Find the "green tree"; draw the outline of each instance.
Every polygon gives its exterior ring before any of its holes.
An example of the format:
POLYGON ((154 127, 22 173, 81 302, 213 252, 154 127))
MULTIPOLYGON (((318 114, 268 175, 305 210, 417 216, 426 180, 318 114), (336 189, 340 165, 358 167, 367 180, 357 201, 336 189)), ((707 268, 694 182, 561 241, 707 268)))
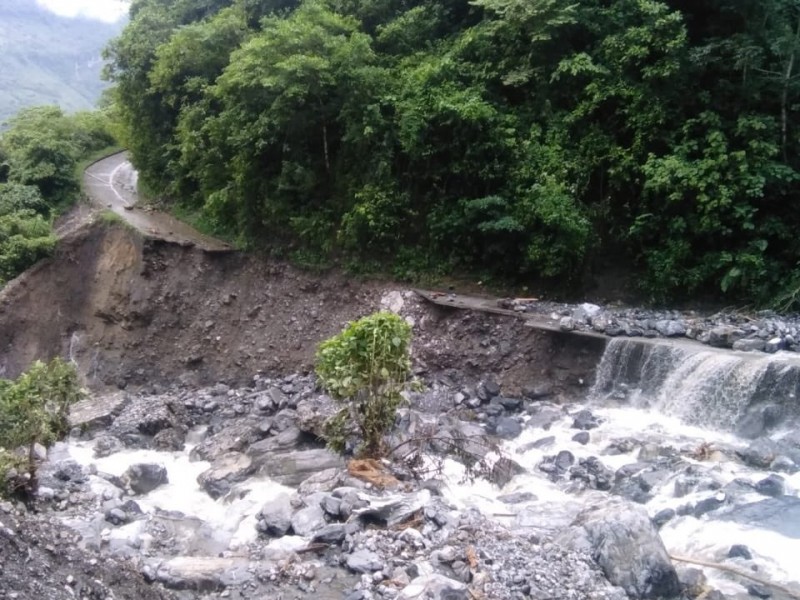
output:
POLYGON ((8 494, 23 491, 28 494, 35 493, 37 484, 37 466, 34 448, 37 443, 48 447, 68 432, 68 408, 83 397, 76 370, 72 365, 57 358, 46 364, 37 361, 15 381, 0 380, 0 465, 6 469, 0 473, 0 483, 5 484, 4 492, 8 494))
POLYGON ((384 452, 384 436, 394 424, 397 409, 403 401, 402 392, 410 374, 410 351, 411 327, 400 317, 391 313, 379 312, 351 323, 339 334, 322 343, 317 351, 316 372, 321 385, 344 407, 326 425, 326 435, 329 446, 339 452, 344 451, 349 432, 355 428, 361 439, 361 454, 376 458, 384 452))

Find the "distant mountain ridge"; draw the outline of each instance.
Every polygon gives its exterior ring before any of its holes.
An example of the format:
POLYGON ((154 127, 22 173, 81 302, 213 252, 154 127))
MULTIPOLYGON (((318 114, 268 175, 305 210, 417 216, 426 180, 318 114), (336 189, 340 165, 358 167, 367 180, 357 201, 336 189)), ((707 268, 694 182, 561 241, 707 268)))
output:
POLYGON ((101 56, 102 50, 109 40, 119 34, 125 21, 113 24, 82 18, 67 18, 58 16, 37 5, 36 0, 0 0, 0 124, 23 108, 44 104, 57 104, 67 111, 93 108, 106 84, 100 78, 103 63, 101 56))

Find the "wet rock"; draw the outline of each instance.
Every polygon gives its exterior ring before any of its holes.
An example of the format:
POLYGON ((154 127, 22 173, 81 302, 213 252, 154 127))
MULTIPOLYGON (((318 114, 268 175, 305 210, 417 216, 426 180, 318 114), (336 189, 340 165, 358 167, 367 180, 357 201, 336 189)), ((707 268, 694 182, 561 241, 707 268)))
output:
POLYGON ((719 520, 732 521, 750 527, 759 527, 771 530, 794 539, 800 539, 800 498, 792 496, 785 495, 775 498, 770 498, 747 504, 732 507, 727 511, 717 516, 719 520))
POLYGON ((748 594, 754 597, 763 599, 767 599, 772 597, 772 593, 767 587, 757 583, 752 583, 747 586, 747 590, 748 594))
POLYGON ((704 515, 717 510, 726 504, 727 500, 727 495, 723 492, 720 493, 700 501, 695 504, 693 511, 694 516, 699 518, 704 515))
POLYGON ((614 478, 614 472, 607 468, 596 457, 580 458, 577 465, 572 467, 570 471, 570 476, 572 480, 578 480, 582 481, 592 488, 602 491, 607 491, 611 489, 614 478))
POLYGON ((493 466, 489 478, 491 482, 500 487, 504 486, 512 480, 516 475, 526 473, 526 469, 518 463, 505 457, 501 457, 493 466))
POLYGON ((770 440, 759 439, 752 443, 745 449, 735 451, 738 457, 746 464, 753 467, 763 469, 767 468, 780 453, 780 449, 776 443, 770 440))
POLYGON ((589 430, 599 427, 600 421, 588 410, 583 410, 575 415, 572 426, 573 429, 589 430))
POLYGON ((439 574, 433 574, 415 578, 411 583, 404 588, 396 598, 399 600, 468 600, 470 597, 467 586, 463 583, 439 574))
POLYGON ((603 507, 588 509, 579 515, 575 522, 576 527, 559 541, 574 548, 589 551, 612 584, 622 587, 631 599, 645 599, 677 596, 680 592, 680 582, 667 552, 654 526, 643 508, 626 502, 615 502, 603 507))
POLYGON ((167 469, 162 465, 151 463, 143 463, 130 466, 121 477, 134 494, 146 494, 160 486, 168 483, 167 469))
POLYGON ((784 411, 783 407, 773 404, 752 407, 736 424, 736 434, 746 439, 755 439, 762 436, 770 430, 782 422, 784 415, 784 411))
POLYGON ((532 449, 546 449, 552 447, 555 443, 556 439, 555 436, 546 436, 548 437, 541 438, 533 442, 527 443, 520 446, 516 451, 521 454, 529 451, 532 449))
POLYGON ((767 353, 775 353, 781 350, 785 349, 786 345, 784 340, 779 337, 775 337, 768 340, 765 345, 764 351, 767 353))
POLYGON ((536 495, 530 492, 515 492, 508 494, 500 495, 497 499, 502 502, 510 505, 536 501, 538 499, 536 495))
POLYGON ((332 544, 341 544, 344 540, 346 536, 346 525, 339 523, 334 523, 323 526, 313 534, 312 541, 313 542, 332 544))
POLYGON ((575 457, 571 452, 567 451, 562 451, 557 454, 555 460, 555 464, 558 469, 562 471, 565 471, 575 463, 575 457))
POLYGON ((361 549, 349 555, 346 559, 346 564, 349 569, 358 573, 369 573, 382 570, 384 565, 380 557, 377 553, 365 549, 361 549))
POLYGON ((310 537, 328 524, 325 518, 325 514, 318 501, 314 503, 313 499, 308 499, 312 503, 308 506, 298 511, 292 516, 291 521, 292 528, 295 534, 304 537, 310 537))
POLYGON ((583 445, 589 444, 590 439, 590 435, 588 431, 580 431, 573 436, 571 440, 583 445))
POLYGON ((728 325, 721 325, 711 329, 708 333, 708 344, 714 347, 723 348, 729 348, 733 347, 734 343, 744 337, 745 333, 741 330, 735 327, 728 325))
POLYGON ((116 437, 108 435, 103 435, 98 437, 95 441, 93 449, 95 459, 96 458, 104 458, 120 451, 124 447, 121 441, 116 437))
POLYGON ((500 417, 493 429, 494 429, 493 434, 503 439, 510 440, 519 436, 522 431, 522 427, 517 419, 510 417, 500 417))
POLYGON ((118 526, 127 523, 129 518, 126 512, 120 508, 114 508, 107 511, 104 516, 105 520, 115 526, 118 526))
POLYGON ((686 328, 684 324, 679 321, 673 320, 659 320, 654 323, 654 329, 660 334, 666 337, 683 337, 686 333, 686 328))
POLYGON ((531 400, 540 400, 551 396, 555 393, 552 384, 546 383, 541 383, 526 387, 523 390, 523 396, 531 400))
POLYGON ((272 537, 281 537, 287 534, 292 525, 291 520, 293 509, 291 505, 289 494, 282 494, 274 499, 264 504, 259 514, 258 529, 263 533, 272 537))
POLYGON ((739 339, 733 343, 733 350, 747 352, 755 352, 764 351, 766 343, 764 340, 756 338, 748 338, 746 339, 739 339))
POLYGON ((520 410, 523 403, 521 399, 517 398, 501 397, 496 398, 492 401, 497 401, 504 409, 511 412, 520 410))
POLYGON ((772 473, 768 477, 757 482, 755 486, 756 491, 764 495, 772 497, 776 497, 784 495, 785 491, 785 480, 781 477, 772 473))
POLYGON ((678 577, 682 588, 685 594, 690 598, 699 598, 707 589, 707 579, 702 570, 690 567, 684 567, 677 570, 678 577))
POLYGON ((741 558, 747 560, 752 560, 753 556, 749 548, 745 545, 739 544, 734 544, 729 550, 728 555, 727 553, 728 558, 741 558))
POLYGON ((210 591, 223 589, 228 586, 236 584, 240 585, 253 579, 248 569, 248 561, 241 558, 197 557, 177 557, 161 563, 156 569, 156 579, 168 588, 182 590, 210 591))
POLYGON ((255 466, 249 456, 239 453, 229 453, 215 460, 209 469, 198 475, 198 482, 201 486, 213 499, 217 499, 225 495, 230 491, 233 484, 243 481, 255 472, 255 466))
POLYGON ((659 511, 652 519, 655 526, 660 529, 662 526, 671 520, 676 516, 676 510, 669 508, 659 511))
POLYGON ((260 473, 267 476, 284 485, 291 486, 297 486, 310 475, 320 470, 345 467, 342 456, 333 453, 326 449, 311 449, 265 455, 260 460, 260 473))
POLYGON ((181 429, 173 427, 169 427, 158 432, 153 439, 153 444, 154 448, 164 451, 179 451, 183 450, 185 442, 185 434, 181 429))

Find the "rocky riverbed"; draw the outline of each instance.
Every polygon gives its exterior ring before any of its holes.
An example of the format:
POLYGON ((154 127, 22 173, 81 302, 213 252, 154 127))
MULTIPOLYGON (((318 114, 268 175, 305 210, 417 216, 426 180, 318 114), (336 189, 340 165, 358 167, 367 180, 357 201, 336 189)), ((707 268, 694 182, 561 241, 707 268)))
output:
POLYGON ((552 320, 564 331, 591 331, 611 337, 676 338, 687 338, 714 347, 745 351, 775 353, 783 350, 794 352, 800 351, 800 315, 784 315, 768 310, 753 312, 730 312, 726 311, 704 314, 694 311, 659 310, 629 307, 602 306, 589 303, 571 304, 521 299, 504 299, 497 302, 499 307, 552 320))
MULTIPOLYGON (((546 386, 509 397, 490 375, 476 385, 455 385, 451 378, 426 381, 426 391, 410 395, 391 440, 396 445, 413 438, 426 438, 414 478, 409 466, 348 462, 324 449, 319 437, 321 423, 334 407, 309 376, 293 375, 278 379, 257 376, 248 387, 175 388, 154 394, 122 394, 96 399, 69 441, 53 448, 41 469, 40 514, 33 520, 21 506, 3 505, 2 523, 55 523, 68 549, 66 566, 56 547, 47 558, 67 580, 46 582, 59 587, 79 580, 86 563, 130 570, 127 586, 145 586, 152 597, 412 599, 534 599, 712 598, 788 597, 780 588, 799 584, 792 557, 800 550, 800 474, 800 430, 790 430, 791 419, 747 442, 733 434, 689 427, 657 413, 605 403, 557 403, 546 386), (716 564, 751 577, 671 561, 669 554, 716 564), (462 463, 477 460, 477 479, 472 479, 462 463)), ((20 526, 16 538, 39 551, 53 542, 36 540, 48 527, 41 524, 32 537, 20 526)), ((11 579, 6 597, 37 598, 17 579, 11 579)), ((148 598, 124 590, 114 597, 148 598)))

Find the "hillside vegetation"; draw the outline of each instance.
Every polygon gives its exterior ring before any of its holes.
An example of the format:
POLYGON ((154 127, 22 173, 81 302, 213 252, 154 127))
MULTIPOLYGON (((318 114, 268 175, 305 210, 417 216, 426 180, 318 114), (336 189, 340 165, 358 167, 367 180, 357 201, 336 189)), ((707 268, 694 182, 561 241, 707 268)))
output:
POLYGON ((102 49, 109 40, 120 32, 123 24, 111 24, 85 19, 71 19, 57 16, 38 6, 34 0, 0 0, 0 124, 23 108, 45 104, 55 104, 68 111, 83 110, 93 108, 106 84, 99 78, 103 66, 102 49))
POLYGON ((243 242, 289 249, 311 261, 343 256, 355 269, 392 268, 398 276, 457 270, 525 281, 543 278, 566 283, 579 281, 598 255, 622 256, 639 270, 641 289, 653 301, 712 294, 764 304, 778 303, 800 287, 798 152, 800 6, 795 0, 428 0, 134 0, 130 23, 108 51, 114 94, 135 164, 148 188, 197 212, 215 228, 239 236, 243 242))

